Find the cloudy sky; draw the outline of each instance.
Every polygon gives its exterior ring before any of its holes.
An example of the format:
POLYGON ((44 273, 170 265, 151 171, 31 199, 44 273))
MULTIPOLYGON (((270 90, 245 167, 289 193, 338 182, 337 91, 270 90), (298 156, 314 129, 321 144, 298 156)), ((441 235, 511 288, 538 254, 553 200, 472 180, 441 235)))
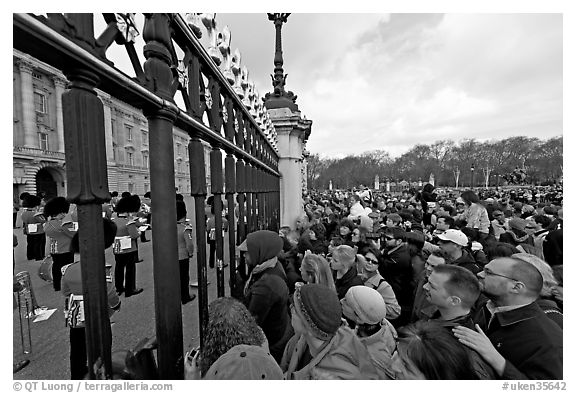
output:
MULTIPOLYGON (((298 95, 297 102, 302 113, 314 122, 307 149, 325 156, 342 156, 375 149, 386 149, 393 157, 401 154, 417 143, 430 143, 440 139, 459 140, 463 138, 498 139, 516 135, 523 135, 546 138, 562 134, 562 22, 562 14, 304 14, 293 13, 283 28, 284 69, 288 76, 286 88, 298 95)), ((232 48, 238 47, 261 94, 271 90, 270 75, 273 71, 274 27, 264 14, 217 14, 216 19, 220 26, 228 25, 232 32, 232 48)))
MULTIPOLYGON (((314 122, 307 146, 308 151, 326 157, 341 157, 376 149, 386 150, 395 158, 419 143, 427 144, 442 139, 460 140, 464 138, 483 140, 523 135, 545 139, 563 134, 563 15, 559 13, 357 13, 292 13, 282 30, 284 71, 288 75, 286 89, 295 92, 301 113, 314 122)), ((272 90, 270 75, 274 67, 275 29, 264 12, 256 13, 216 13, 216 19, 219 31, 228 25, 232 33, 231 48, 240 50, 245 65, 261 96, 272 90)), ((107 53, 114 60, 114 49, 107 53)))

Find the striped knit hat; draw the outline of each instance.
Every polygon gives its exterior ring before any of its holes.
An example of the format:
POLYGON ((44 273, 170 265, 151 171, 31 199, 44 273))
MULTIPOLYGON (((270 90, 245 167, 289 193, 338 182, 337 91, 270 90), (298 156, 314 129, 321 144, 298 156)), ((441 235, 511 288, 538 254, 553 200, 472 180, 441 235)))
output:
POLYGON ((335 334, 341 324, 342 308, 336 292, 328 287, 318 284, 306 284, 296 288, 294 295, 294 306, 298 316, 308 327, 313 336, 322 340, 328 340, 335 334))

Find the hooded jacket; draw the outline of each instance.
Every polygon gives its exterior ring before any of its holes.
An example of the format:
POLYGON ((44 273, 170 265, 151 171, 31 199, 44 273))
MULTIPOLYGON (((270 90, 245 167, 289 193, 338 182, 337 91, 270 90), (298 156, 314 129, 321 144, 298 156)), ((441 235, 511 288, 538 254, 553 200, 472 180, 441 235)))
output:
POLYGON ((341 326, 330 340, 325 342, 319 353, 300 369, 296 370, 303 354, 307 352, 308 344, 302 335, 292 337, 288 343, 281 362, 281 367, 285 373, 286 379, 303 380, 372 380, 379 379, 378 373, 372 363, 370 354, 365 346, 349 327, 341 326))
POLYGON ((282 266, 276 257, 282 248, 282 240, 276 233, 269 231, 258 231, 249 234, 246 240, 247 244, 247 249, 251 262, 256 265, 246 286, 244 303, 266 335, 272 354, 275 358, 281 356, 285 344, 291 336, 292 329, 290 320, 288 280, 282 266), (275 352, 279 349, 279 355, 275 352))

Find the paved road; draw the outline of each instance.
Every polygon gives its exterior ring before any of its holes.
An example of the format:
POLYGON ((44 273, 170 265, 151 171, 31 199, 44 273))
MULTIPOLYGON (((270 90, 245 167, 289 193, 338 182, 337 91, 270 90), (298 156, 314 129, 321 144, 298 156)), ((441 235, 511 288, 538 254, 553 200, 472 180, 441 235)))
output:
MULTIPOLYGON (((39 304, 57 310, 48 320, 31 324, 32 350, 31 354, 23 354, 22 349, 18 311, 13 310, 13 361, 17 362, 24 359, 30 359, 30 365, 13 375, 14 379, 34 380, 39 379, 53 380, 58 379, 69 379, 69 330, 64 326, 63 309, 64 300, 62 294, 54 291, 51 284, 40 279, 37 273, 40 262, 26 261, 26 240, 21 228, 13 230, 18 237, 19 245, 15 248, 16 272, 30 271, 34 292, 39 304)), ((144 288, 144 293, 128 298, 121 297, 122 303, 121 310, 112 317, 113 351, 133 348, 143 337, 151 337, 155 335, 152 242, 140 243, 139 255, 145 260, 137 265, 137 286, 144 288)), ((198 320, 198 304, 196 299, 182 307, 184 351, 199 344, 198 320)), ((216 275, 214 269, 208 269, 209 291, 209 302, 216 298, 216 275)), ((191 281, 196 280, 196 258, 194 257, 190 266, 191 281)), ((106 253, 106 262, 114 265, 114 258, 110 248, 106 253)), ((226 271, 226 295, 229 296, 228 273, 226 271)), ((228 253, 225 246, 225 261, 228 261, 228 253)), ((147 238, 152 239, 151 232, 147 231, 147 238)), ((192 287, 190 293, 197 293, 196 288, 192 287)), ((223 243, 227 246, 227 238, 223 243)), ((174 284, 178 283, 177 276, 174 284)), ((23 326, 26 330, 26 321, 23 326)))

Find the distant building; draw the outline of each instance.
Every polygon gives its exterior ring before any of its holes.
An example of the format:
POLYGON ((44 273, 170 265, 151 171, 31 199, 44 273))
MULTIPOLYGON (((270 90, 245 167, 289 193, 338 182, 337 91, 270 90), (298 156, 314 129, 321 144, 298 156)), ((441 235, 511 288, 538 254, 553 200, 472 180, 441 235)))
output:
MULTIPOLYGON (((35 194, 42 192, 49 196, 66 196, 67 183, 66 179, 62 106, 62 97, 67 81, 62 72, 22 52, 13 49, 13 193, 15 198, 24 191, 35 194)), ((121 193, 125 191, 141 195, 150 190, 148 129, 147 120, 139 109, 133 107, 101 91, 96 91, 104 106, 104 113, 109 190, 121 193)), ((175 185, 180 193, 185 194, 190 192, 188 145, 189 137, 185 132, 175 127, 173 132, 174 150, 175 185)), ((205 159, 208 190, 210 189, 209 146, 205 146, 205 159)))

